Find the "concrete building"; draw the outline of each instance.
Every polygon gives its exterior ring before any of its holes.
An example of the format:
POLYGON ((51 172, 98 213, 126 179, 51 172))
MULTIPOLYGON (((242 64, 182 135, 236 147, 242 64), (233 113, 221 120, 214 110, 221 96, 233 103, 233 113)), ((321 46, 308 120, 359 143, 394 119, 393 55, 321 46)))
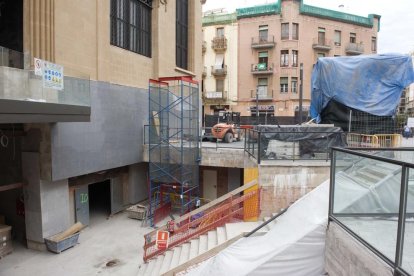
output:
POLYGON ((204 63, 203 80, 203 100, 204 114, 212 115, 217 112, 225 109, 230 110, 232 105, 235 105, 237 101, 237 69, 238 59, 237 55, 238 51, 238 38, 237 19, 235 13, 227 14, 228 13, 219 13, 211 12, 203 16, 203 59, 204 63))
POLYGON ((280 0, 276 3, 237 9, 238 37, 238 99, 237 106, 233 107, 233 111, 240 111, 243 116, 256 115, 256 105, 258 105, 260 116, 294 116, 299 107, 300 64, 303 64, 303 106, 306 111, 310 104, 311 74, 313 66, 319 57, 330 57, 376 53, 377 47, 377 34, 380 24, 380 16, 372 14, 364 17, 326 9, 303 4, 303 0, 280 0))
POLYGON ((201 80, 202 67, 201 6, 204 1, 175 0, 171 1, 132 0, 75 1, 34 0, 4 1, 1 6, 0 27, 1 64, 0 72, 0 213, 13 228, 18 238, 26 242, 29 248, 44 250, 44 239, 65 229, 76 221, 80 221, 87 225, 95 222, 94 213, 105 217, 148 197, 146 178, 147 166, 143 161, 143 134, 148 115, 148 79, 169 76, 190 76, 201 80), (36 67, 33 57, 63 66, 64 86, 61 91, 45 87, 43 77, 36 76, 33 71, 36 67))

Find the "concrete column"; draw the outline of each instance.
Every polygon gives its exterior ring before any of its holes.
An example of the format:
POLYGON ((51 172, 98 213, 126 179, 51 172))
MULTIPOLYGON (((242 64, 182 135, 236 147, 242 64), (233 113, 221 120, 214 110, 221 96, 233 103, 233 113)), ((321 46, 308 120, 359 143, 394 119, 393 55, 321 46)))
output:
POLYGON ((138 163, 140 164, 129 165, 129 176, 128 191, 129 199, 128 199, 130 204, 134 204, 147 198, 148 196, 147 177, 148 165, 145 163, 138 163))
POLYGON ((22 152, 22 165, 23 177, 28 184, 24 187, 25 203, 26 235, 28 248, 39 250, 45 250, 44 238, 49 237, 63 231, 69 227, 69 203, 68 180, 53 181, 40 180, 40 154, 36 152, 22 152))

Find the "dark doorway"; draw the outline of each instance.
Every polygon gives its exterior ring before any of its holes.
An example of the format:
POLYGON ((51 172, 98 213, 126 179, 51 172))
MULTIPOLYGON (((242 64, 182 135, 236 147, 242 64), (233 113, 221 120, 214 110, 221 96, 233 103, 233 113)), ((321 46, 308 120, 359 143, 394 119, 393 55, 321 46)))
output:
POLYGON ((92 225, 96 222, 100 220, 105 219, 111 214, 111 207, 110 184, 110 180, 105 180, 105 181, 97 183, 92 184, 88 186, 89 198, 89 206, 90 224, 92 225))
POLYGON ((23 0, 0 0, 0 46, 2 46, 16 51, 23 52, 23 0))

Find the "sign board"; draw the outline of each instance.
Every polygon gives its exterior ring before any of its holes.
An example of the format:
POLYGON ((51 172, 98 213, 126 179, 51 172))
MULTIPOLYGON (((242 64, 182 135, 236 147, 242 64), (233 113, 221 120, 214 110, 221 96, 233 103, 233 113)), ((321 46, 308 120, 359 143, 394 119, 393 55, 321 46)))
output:
POLYGON ((166 249, 168 248, 169 232, 167 231, 157 231, 156 234, 156 244, 158 249, 166 249))
POLYGON ((43 74, 43 61, 41 59, 35 58, 34 59, 34 71, 35 75, 40 76, 44 75, 43 74))
POLYGON ((45 61, 44 60, 42 64, 43 66, 43 87, 45 88, 49 88, 59 90, 63 90, 64 88, 64 81, 63 66, 45 61))
MULTIPOLYGON (((259 112, 260 111, 274 111, 274 105, 258 105, 259 112)), ((256 110, 256 106, 250 106, 250 111, 254 111, 256 110)))
POLYGON ((414 117, 409 117, 407 120, 407 126, 411 128, 414 128, 414 117))

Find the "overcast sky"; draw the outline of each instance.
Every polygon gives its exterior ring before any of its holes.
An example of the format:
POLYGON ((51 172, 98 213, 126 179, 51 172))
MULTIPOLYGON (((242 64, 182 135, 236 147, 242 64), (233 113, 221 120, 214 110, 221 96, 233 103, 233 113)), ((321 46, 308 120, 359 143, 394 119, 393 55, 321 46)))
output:
MULTIPOLYGON (((396 0, 394 1, 384 0, 304 0, 305 4, 331 9, 337 10, 366 17, 368 14, 373 13, 381 15, 381 27, 378 36, 378 53, 406 53, 414 51, 414 0, 396 0), (345 8, 337 8, 342 4, 345 8)), ((208 0, 203 7, 203 11, 220 8, 225 8, 228 12, 232 12, 237 8, 262 4, 267 3, 275 3, 277 0, 208 0)))

